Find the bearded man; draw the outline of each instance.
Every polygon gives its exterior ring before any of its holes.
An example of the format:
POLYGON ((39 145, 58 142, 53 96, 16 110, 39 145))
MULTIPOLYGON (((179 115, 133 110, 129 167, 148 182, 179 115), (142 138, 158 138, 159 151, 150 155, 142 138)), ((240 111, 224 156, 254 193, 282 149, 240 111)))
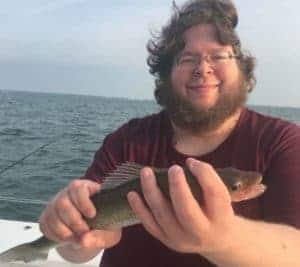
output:
POLYGON ((237 11, 231 1, 211 0, 195 0, 187 2, 181 9, 174 6, 174 13, 160 35, 153 38, 148 44, 150 72, 156 77, 155 98, 162 107, 161 112, 143 118, 133 119, 106 137, 84 177, 73 182, 56 196, 41 215, 40 222, 41 230, 48 238, 59 241, 73 241, 77 246, 70 244, 58 248, 59 253, 68 260, 75 262, 83 262, 97 255, 101 249, 106 249, 100 265, 104 267, 131 266, 173 266, 252 266, 300 266, 300 214, 299 210, 300 198, 299 176, 300 170, 300 128, 294 124, 254 112, 244 105, 255 84, 254 71, 254 59, 242 51, 241 43, 235 29, 238 22, 237 11), (136 162, 143 165, 168 168, 171 202, 165 198, 156 183, 155 176, 151 168, 146 167, 141 170, 141 182, 144 198, 135 192, 128 193, 128 200, 133 210, 142 223, 121 229, 108 231, 90 230, 83 218, 95 216, 95 209, 89 197, 99 191, 104 175, 126 161, 136 162), (261 197, 247 201, 232 204, 227 190, 214 169, 228 166, 262 173, 268 189, 261 197), (186 164, 194 175, 203 191, 204 201, 200 205, 192 195, 182 168, 186 164))

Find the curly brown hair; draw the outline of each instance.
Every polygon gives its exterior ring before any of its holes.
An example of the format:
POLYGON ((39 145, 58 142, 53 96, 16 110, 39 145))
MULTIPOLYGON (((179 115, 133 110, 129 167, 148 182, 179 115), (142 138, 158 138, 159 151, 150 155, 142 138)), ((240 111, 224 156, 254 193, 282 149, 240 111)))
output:
POLYGON ((240 40, 235 30, 238 23, 238 16, 237 11, 233 3, 229 0, 191 0, 180 8, 173 1, 173 13, 169 22, 162 29, 161 33, 156 36, 152 36, 147 45, 147 49, 149 53, 147 63, 150 68, 150 73, 156 77, 155 82, 155 97, 158 104, 164 106, 166 100, 164 90, 170 86, 169 79, 175 56, 184 48, 185 44, 183 37, 184 32, 191 27, 201 24, 211 24, 215 26, 217 31, 217 36, 220 43, 224 45, 231 45, 235 54, 239 60, 239 65, 243 75, 246 89, 250 93, 257 82, 254 75, 255 59, 250 54, 242 51, 240 40))

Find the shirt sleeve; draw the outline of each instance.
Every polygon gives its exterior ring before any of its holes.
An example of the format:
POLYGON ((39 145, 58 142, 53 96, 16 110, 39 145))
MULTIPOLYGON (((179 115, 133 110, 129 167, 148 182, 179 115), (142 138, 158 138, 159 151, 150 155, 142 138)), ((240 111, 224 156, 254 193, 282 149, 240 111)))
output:
POLYGON ((300 129, 298 125, 290 124, 282 131, 277 133, 276 141, 272 145, 267 153, 268 153, 269 163, 265 175, 268 188, 263 197, 263 211, 265 220, 273 222, 291 225, 300 229, 300 209, 299 211, 300 203, 300 129))

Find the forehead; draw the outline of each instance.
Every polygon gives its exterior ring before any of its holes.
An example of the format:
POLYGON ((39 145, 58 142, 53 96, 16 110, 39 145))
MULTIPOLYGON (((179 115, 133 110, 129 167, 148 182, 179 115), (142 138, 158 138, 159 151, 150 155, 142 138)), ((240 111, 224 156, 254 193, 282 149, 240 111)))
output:
POLYGON ((201 49, 205 50, 208 49, 217 49, 224 48, 224 49, 228 48, 232 49, 232 45, 224 45, 220 43, 218 38, 216 26, 209 24, 200 24, 202 25, 197 25, 190 28, 184 32, 183 37, 183 38, 185 42, 185 46, 184 50, 188 50, 201 49))

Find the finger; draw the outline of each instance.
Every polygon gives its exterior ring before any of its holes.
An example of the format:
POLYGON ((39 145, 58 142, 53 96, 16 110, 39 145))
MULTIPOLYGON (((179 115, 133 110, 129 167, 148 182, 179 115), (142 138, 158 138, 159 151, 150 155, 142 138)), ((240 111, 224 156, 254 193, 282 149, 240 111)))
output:
POLYGON ((164 239, 165 234, 164 233, 159 225, 154 218, 152 214, 146 206, 140 196, 135 192, 129 192, 127 196, 128 201, 132 209, 137 217, 141 222, 147 231, 156 238, 160 240, 164 239))
POLYGON ((51 212, 46 215, 45 218, 46 223, 43 224, 43 228, 42 228, 47 237, 51 239, 59 242, 62 241, 66 241, 73 237, 73 233, 60 219, 55 212, 51 212))
POLYGON ((90 198, 90 196, 96 193, 100 190, 100 185, 96 183, 86 181, 84 184, 83 181, 79 180, 74 180, 70 185, 68 188, 68 193, 72 202, 84 217, 93 218, 96 214, 96 209, 92 202, 90 198))
POLYGON ((141 172, 141 182, 143 194, 146 201, 150 209, 154 216, 155 221, 160 225, 166 236, 172 236, 179 233, 180 227, 176 219, 171 202, 167 201, 163 194, 157 185, 155 176, 151 168, 144 168, 141 172))
POLYGON ((57 242, 74 242, 77 240, 74 235, 70 230, 70 229, 66 227, 63 224, 60 228, 60 230, 56 229, 52 230, 51 227, 51 226, 46 225, 45 232, 44 234, 48 239, 53 240, 57 242))
POLYGON ((67 194, 64 195, 57 200, 55 205, 54 208, 60 220, 73 232, 78 235, 80 235, 88 231, 89 231, 89 227, 85 221, 83 219, 81 214, 80 213, 69 198, 67 194))
POLYGON ((39 219, 39 229, 41 233, 49 239, 52 240, 59 242, 60 240, 57 236, 52 233, 49 228, 47 224, 47 220, 45 218, 45 212, 43 212, 39 219))
POLYGON ((48 227, 47 224, 42 224, 44 225, 40 225, 40 230, 43 235, 49 239, 54 241, 58 242, 62 241, 61 238, 60 238, 53 233, 52 232, 48 227))
POLYGON ((229 210, 232 210, 230 196, 228 191, 225 185, 221 179, 215 171, 209 164, 202 162, 190 158, 187 160, 187 164, 190 170, 196 178, 202 189, 204 197, 207 214, 211 218, 221 218, 226 215, 227 216, 229 210))
POLYGON ((69 228, 61 222, 60 218, 57 215, 54 207, 55 199, 61 195, 59 192, 53 200, 48 203, 46 207, 43 211, 39 219, 39 227, 41 232, 48 238, 57 242, 64 241, 70 238, 73 234, 69 228))
POLYGON ((175 165, 170 168, 168 172, 169 178, 169 183, 170 195, 171 199, 177 219, 184 229, 190 230, 201 225, 207 224, 207 217, 203 212, 199 204, 195 199, 188 184, 183 170, 180 166, 175 165))

